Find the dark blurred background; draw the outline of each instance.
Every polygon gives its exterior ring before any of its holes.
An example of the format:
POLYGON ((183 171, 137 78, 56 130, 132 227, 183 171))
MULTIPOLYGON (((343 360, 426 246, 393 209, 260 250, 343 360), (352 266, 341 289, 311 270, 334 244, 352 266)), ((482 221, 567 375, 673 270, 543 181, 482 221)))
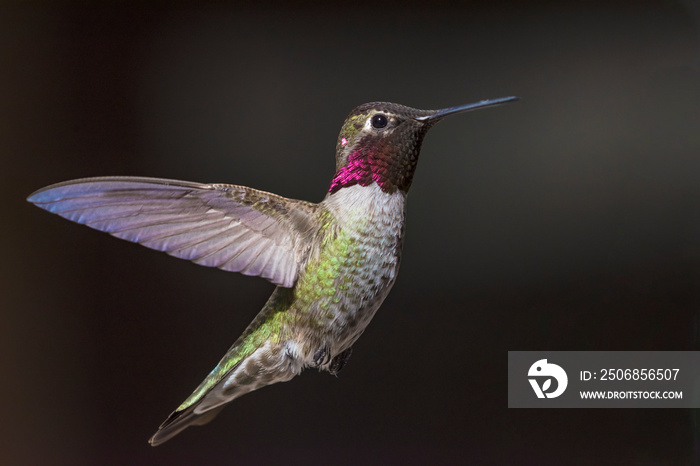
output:
POLYGON ((33 2, 0 5, 0 194, 7 208, 0 230, 0 394, 4 403, 0 434, 0 463, 9 465, 64 464, 615 464, 682 465, 698 462, 699 419, 694 411, 677 409, 521 410, 507 409, 507 350, 699 350, 700 260, 700 39, 697 1, 397 3, 393 2, 262 4, 254 8, 232 3, 33 2), (335 139, 347 112, 360 103, 382 99, 422 108, 437 108, 508 95, 520 95, 521 102, 447 119, 428 134, 411 192, 404 259, 397 283, 338 379, 311 370, 289 383, 268 387, 233 402, 211 425, 189 429, 162 447, 152 448, 146 442, 166 416, 190 394, 256 314, 274 287, 266 281, 200 267, 51 216, 24 201, 41 186, 69 179, 102 175, 134 175, 242 184, 296 198, 321 201, 333 176, 335 139))

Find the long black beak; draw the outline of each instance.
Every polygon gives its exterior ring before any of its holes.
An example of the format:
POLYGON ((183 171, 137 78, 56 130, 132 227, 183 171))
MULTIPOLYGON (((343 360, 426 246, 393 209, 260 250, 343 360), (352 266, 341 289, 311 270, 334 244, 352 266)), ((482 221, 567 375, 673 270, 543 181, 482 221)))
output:
POLYGON ((487 100, 483 100, 479 102, 453 107, 437 110, 430 115, 415 118, 416 120, 426 122, 434 122, 446 116, 454 114, 462 113, 478 109, 495 106, 518 100, 519 100, 519 97, 511 96, 507 97, 487 100))

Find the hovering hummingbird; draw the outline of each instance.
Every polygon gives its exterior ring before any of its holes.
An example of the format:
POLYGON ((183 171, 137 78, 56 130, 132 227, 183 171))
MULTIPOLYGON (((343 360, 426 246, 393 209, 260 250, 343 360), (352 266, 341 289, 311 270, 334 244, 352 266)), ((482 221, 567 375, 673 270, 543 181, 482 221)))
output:
POLYGON ((425 134, 432 126, 446 116, 514 101, 518 97, 508 97, 438 110, 420 110, 393 103, 367 103, 355 108, 344 122, 336 144, 336 171, 325 199, 318 204, 287 198, 242 186, 223 184, 208 184, 143 177, 103 177, 80 179, 48 186, 32 194, 27 200, 50 212, 88 226, 198 264, 265 278, 277 286, 264 307, 202 383, 162 424, 148 442, 156 447, 191 425, 202 425, 213 419, 226 404, 247 393, 267 385, 290 380, 308 366, 337 375, 348 361, 353 345, 365 329, 394 284, 399 267, 405 228, 405 204, 425 134))

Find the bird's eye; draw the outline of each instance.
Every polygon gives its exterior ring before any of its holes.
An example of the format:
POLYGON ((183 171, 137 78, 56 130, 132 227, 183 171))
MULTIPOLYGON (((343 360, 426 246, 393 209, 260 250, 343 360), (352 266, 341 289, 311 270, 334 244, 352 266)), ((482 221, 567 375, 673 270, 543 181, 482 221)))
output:
POLYGON ((387 126, 388 122, 387 118, 385 115, 381 114, 376 114, 372 117, 371 121, 372 127, 376 129, 381 129, 387 126))

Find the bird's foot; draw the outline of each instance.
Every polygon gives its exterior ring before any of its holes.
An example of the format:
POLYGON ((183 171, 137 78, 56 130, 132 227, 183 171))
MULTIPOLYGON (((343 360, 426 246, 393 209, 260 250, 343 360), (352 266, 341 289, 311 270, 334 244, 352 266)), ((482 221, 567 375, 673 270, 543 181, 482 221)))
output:
POLYGON ((349 348, 344 351, 332 359, 328 370, 331 374, 337 376, 343 368, 348 361, 352 353, 352 348, 349 348))

